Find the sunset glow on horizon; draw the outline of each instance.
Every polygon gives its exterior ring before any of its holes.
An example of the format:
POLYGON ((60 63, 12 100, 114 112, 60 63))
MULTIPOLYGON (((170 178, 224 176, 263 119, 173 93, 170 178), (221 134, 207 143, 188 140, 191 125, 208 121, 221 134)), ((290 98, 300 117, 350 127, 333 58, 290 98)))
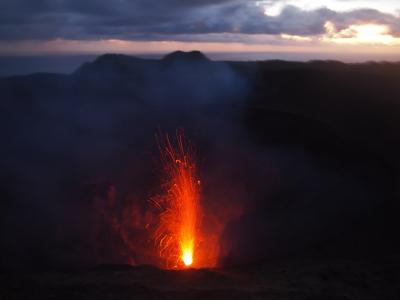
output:
MULTIPOLYGON (((345 58, 348 53, 364 53, 367 60, 377 60, 381 59, 396 60, 400 59, 400 2, 393 0, 376 1, 368 0, 330 0, 321 2, 316 0, 278 0, 248 1, 218 0, 201 3, 188 3, 184 5, 168 1, 157 5, 145 4, 123 0, 116 7, 102 2, 99 7, 93 5, 93 14, 89 3, 86 11, 81 11, 79 7, 63 6, 57 7, 51 6, 25 13, 26 22, 22 24, 18 19, 0 24, 0 56, 13 55, 84 54, 96 54, 108 52, 127 53, 165 53, 177 50, 189 51, 194 49, 210 53, 300 53, 316 53, 337 59, 345 58), (57 20, 68 18, 71 23, 61 23, 57 20), (42 23, 35 22, 39 17, 46 15, 42 23)), ((0 13, 6 19, 12 10, 8 9, 0 13)))

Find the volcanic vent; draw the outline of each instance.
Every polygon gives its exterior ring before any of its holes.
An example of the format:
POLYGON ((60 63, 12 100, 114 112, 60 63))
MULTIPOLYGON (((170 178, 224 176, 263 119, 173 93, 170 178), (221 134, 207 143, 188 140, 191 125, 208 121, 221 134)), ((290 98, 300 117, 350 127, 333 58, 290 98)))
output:
POLYGON ((156 242, 160 256, 164 259, 167 268, 179 268, 192 266, 196 266, 197 262, 195 258, 200 230, 201 213, 200 196, 200 181, 197 177, 196 165, 192 146, 185 141, 183 131, 179 131, 173 140, 167 135, 165 141, 160 144, 160 149, 165 177, 165 181, 163 185, 164 190, 164 194, 153 198, 152 202, 160 212, 157 227, 154 234, 154 238, 156 242))

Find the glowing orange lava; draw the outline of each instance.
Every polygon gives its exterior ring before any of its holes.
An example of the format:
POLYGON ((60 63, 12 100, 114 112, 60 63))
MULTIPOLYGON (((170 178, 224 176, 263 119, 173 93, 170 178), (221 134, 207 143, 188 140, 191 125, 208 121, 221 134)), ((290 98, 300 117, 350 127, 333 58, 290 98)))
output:
POLYGON ((164 194, 152 199, 153 204, 160 210, 159 218, 159 222, 155 231, 154 239, 158 248, 160 257, 165 260, 167 268, 172 268, 179 269, 196 265, 196 259, 195 255, 200 223, 200 182, 196 176, 196 166, 193 157, 193 153, 191 144, 186 142, 184 136, 183 131, 178 131, 175 138, 171 140, 171 138, 167 135, 164 142, 160 143, 160 149, 165 175, 165 182, 163 186, 164 194))

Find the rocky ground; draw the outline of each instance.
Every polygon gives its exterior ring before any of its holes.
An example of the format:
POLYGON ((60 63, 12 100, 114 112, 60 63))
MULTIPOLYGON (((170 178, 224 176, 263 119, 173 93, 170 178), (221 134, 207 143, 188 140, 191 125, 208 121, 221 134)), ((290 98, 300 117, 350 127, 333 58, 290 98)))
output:
POLYGON ((328 261, 299 261, 271 262, 239 268, 190 270, 181 271, 163 270, 149 266, 101 266, 88 270, 56 272, 27 272, 1 273, 1 281, 0 299, 151 299, 295 299, 322 300, 337 299, 347 300, 360 299, 364 300, 373 299, 400 299, 400 260, 393 260, 382 262, 362 262, 339 260, 328 261))

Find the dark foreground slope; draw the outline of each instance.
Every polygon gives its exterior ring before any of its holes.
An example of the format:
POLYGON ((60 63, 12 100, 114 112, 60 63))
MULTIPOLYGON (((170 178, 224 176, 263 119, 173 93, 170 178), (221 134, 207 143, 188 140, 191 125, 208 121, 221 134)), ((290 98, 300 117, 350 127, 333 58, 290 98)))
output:
POLYGON ((156 162, 158 155, 154 134, 160 130, 172 133, 182 126, 197 148, 203 200, 207 229, 221 228, 219 265, 234 266, 275 259, 332 258, 370 259, 397 256, 400 248, 398 232, 400 147, 399 132, 400 103, 398 97, 400 66, 396 64, 369 64, 351 65, 334 62, 314 62, 306 63, 268 62, 246 63, 212 62, 198 52, 187 54, 178 51, 161 60, 146 60, 120 55, 103 55, 69 75, 41 74, 1 79, 0 130, 2 141, 0 167, 0 227, 1 233, 0 266, 5 269, 47 269, 88 266, 103 263, 159 264, 147 228, 148 199, 160 191, 160 169, 156 162), (103 217, 109 213, 109 224, 103 217))
POLYGON ((311 260, 268 263, 239 268, 200 270, 172 271, 162 270, 148 266, 129 267, 125 266, 101 266, 88 271, 60 272, 45 272, 24 274, 0 275, 1 282, 0 295, 3 299, 41 299, 184 299, 253 299, 288 300, 292 299, 301 300, 342 300, 397 299, 400 295, 400 265, 398 261, 388 261, 379 263, 336 260, 325 261, 311 260))

